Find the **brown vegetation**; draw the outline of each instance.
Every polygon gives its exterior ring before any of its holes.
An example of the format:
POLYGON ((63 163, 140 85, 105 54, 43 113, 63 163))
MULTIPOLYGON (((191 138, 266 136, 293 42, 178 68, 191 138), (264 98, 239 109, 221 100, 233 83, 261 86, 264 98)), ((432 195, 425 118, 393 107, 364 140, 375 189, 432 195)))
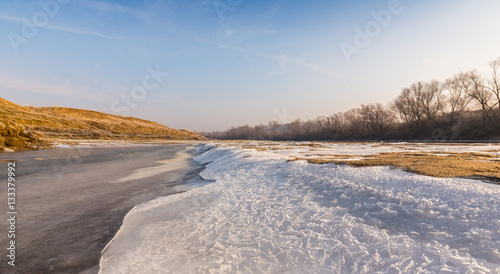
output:
POLYGON ((25 129, 22 125, 7 121, 6 119, 0 119, 0 152, 4 151, 6 148, 17 151, 22 150, 29 150, 46 148, 50 148, 50 145, 47 141, 43 140, 39 134, 34 132, 26 132, 25 129))
POLYGON ((42 135, 46 138, 79 139, 157 139, 180 140, 201 140, 205 138, 200 135, 188 130, 176 130, 154 122, 135 118, 107 114, 99 112, 79 109, 56 107, 22 107, 4 99, 0 98, 0 120, 4 124, 0 138, 0 147, 5 147, 16 150, 23 149, 33 149, 46 147, 47 142, 43 141, 42 135))
MULTIPOLYGON (((321 157, 313 158, 296 158, 290 161, 306 160, 310 163, 321 164, 327 163, 344 164, 356 167, 381 166, 392 166, 406 170, 417 174, 438 177, 448 177, 481 178, 496 181, 500 181, 500 160, 491 154, 483 153, 466 153, 434 154, 422 152, 424 153, 383 153, 364 157, 361 159, 356 159, 350 160, 348 156, 342 155, 343 158, 338 158, 334 159, 321 157)), ((359 158, 359 156, 350 156, 351 158, 359 158)))

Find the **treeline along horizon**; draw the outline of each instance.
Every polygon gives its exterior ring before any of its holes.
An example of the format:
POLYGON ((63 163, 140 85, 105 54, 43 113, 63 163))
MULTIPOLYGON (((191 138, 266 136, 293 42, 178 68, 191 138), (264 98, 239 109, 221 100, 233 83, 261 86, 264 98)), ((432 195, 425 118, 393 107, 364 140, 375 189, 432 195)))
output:
POLYGON ((435 80, 428 82, 416 82, 402 90, 399 96, 385 106, 379 103, 365 105, 328 116, 322 116, 305 121, 300 119, 287 123, 281 123, 274 121, 252 127, 248 125, 233 127, 225 131, 202 132, 201 134, 209 138, 216 139, 289 140, 411 140, 415 139, 436 140, 463 140, 496 139, 500 138, 500 57, 489 63, 489 75, 484 76, 473 70, 466 72, 460 72, 442 82, 435 80))

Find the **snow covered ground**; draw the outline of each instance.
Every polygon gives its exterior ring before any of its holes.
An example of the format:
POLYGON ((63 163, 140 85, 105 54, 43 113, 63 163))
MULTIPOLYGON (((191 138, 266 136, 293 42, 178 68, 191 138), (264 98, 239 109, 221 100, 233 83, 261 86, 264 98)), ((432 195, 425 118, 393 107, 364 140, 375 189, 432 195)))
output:
MULTIPOLYGON (((327 144, 323 147, 282 143, 277 146, 291 148, 261 151, 251 148, 242 148, 242 144, 224 143, 196 158, 198 162, 207 163, 207 167, 201 174, 204 179, 213 182, 180 194, 157 199, 138 206, 128 213, 120 230, 103 252, 100 265, 102 273, 211 273, 215 272, 268 273, 373 273, 426 272, 500 273, 500 186, 473 180, 449 178, 445 179, 417 175, 385 167, 356 168, 334 164, 314 165, 303 161, 287 162, 287 158, 307 155, 313 147, 315 154, 322 150, 329 151, 336 145, 335 154, 368 155, 383 152, 387 150, 453 152, 465 151, 498 153, 499 145, 464 145, 456 146, 422 145, 327 144)), ((211 145, 205 145, 202 149, 210 149, 211 145)))
POLYGON ((469 152, 482 153, 488 153, 500 160, 500 144, 496 143, 479 143, 447 144, 425 143, 405 143, 399 142, 395 143, 379 142, 362 143, 356 142, 351 143, 333 142, 275 142, 251 141, 249 142, 232 142, 214 143, 220 147, 224 147, 229 149, 240 148, 256 149, 267 152, 266 155, 273 155, 284 159, 305 158, 303 159, 319 157, 335 159, 342 155, 357 156, 368 156, 383 153, 420 153, 424 152, 445 155, 448 153, 465 153, 469 152))

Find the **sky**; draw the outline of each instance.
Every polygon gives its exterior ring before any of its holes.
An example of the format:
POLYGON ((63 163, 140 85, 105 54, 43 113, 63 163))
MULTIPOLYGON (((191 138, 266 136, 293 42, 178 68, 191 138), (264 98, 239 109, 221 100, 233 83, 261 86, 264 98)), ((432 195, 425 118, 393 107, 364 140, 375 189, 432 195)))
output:
POLYGON ((306 1, 278 0, 123 1, 69 0, 15 1, 0 0, 0 97, 21 105, 56 106, 89 109, 113 114, 132 116, 155 121, 173 128, 185 128, 198 131, 224 130, 232 126, 265 124, 271 121, 288 122, 298 118, 305 120, 344 111, 369 103, 389 103, 406 87, 417 81, 444 80, 461 71, 475 69, 487 75, 488 63, 500 57, 500 37, 498 33, 500 22, 500 2, 496 0, 471 1, 461 0, 306 1))

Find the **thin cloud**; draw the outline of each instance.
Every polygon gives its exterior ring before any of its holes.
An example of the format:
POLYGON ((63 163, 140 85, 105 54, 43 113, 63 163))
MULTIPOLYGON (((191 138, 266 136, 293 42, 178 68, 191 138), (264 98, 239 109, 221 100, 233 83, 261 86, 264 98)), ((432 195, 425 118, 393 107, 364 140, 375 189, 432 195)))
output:
POLYGON ((345 75, 326 69, 322 65, 302 60, 292 58, 282 55, 279 56, 275 55, 264 54, 259 52, 243 49, 238 48, 230 46, 219 44, 203 39, 195 38, 194 40, 200 43, 224 49, 228 49, 234 51, 247 55, 252 55, 264 58, 276 60, 282 66, 286 66, 289 64, 295 64, 308 69, 316 72, 334 77, 340 78, 344 78, 345 75))
POLYGON ((92 9, 97 10, 101 12, 112 13, 126 13, 131 15, 135 17, 146 21, 150 20, 153 14, 143 10, 130 7, 112 3, 102 2, 90 0, 86 0, 84 1, 76 1, 75 3, 81 6, 92 9))
POLYGON ((124 39, 124 37, 114 36, 98 32, 97 32, 86 30, 70 27, 59 26, 55 25, 47 25, 45 28, 53 30, 65 32, 69 33, 85 35, 96 36, 103 38, 110 39, 124 39))
MULTIPOLYGON (((63 32, 68 33, 83 35, 97 36, 98 37, 109 39, 125 39, 122 37, 114 36, 98 32, 87 30, 71 27, 62 26, 51 24, 47 24, 49 25, 42 26, 38 26, 36 27, 47 29, 63 32)), ((21 17, 12 16, 6 15, 0 15, 0 20, 8 21, 14 23, 18 24, 23 25, 24 23, 21 17)))
POLYGON ((286 70, 281 70, 279 71, 267 73, 268 76, 273 76, 286 74, 288 71, 286 70))
POLYGON ((86 92, 87 87, 77 89, 65 86, 66 85, 48 83, 26 79, 17 78, 10 76, 6 76, 3 72, 0 75, 0 87, 7 89, 35 93, 50 96, 66 97, 86 99, 90 99, 100 101, 107 101, 110 99, 104 94, 94 94, 86 92))
POLYGON ((271 36, 276 34, 276 31, 272 29, 268 28, 230 28, 228 26, 224 25, 224 30, 219 30, 218 33, 222 33, 224 37, 228 38, 229 37, 233 38, 237 40, 243 40, 248 39, 254 37, 259 37, 264 35, 267 36, 271 36))
POLYGON ((132 8, 124 6, 118 4, 114 4, 105 2, 91 1, 88 0, 84 1, 77 1, 76 4, 96 9, 105 12, 126 12, 134 14, 135 13, 139 13, 139 10, 132 8))
POLYGON ((322 65, 305 61, 304 60, 292 59, 288 59, 289 63, 293 63, 302 66, 311 70, 317 72, 331 76, 336 77, 342 78, 346 76, 345 75, 334 72, 323 67, 322 65))

